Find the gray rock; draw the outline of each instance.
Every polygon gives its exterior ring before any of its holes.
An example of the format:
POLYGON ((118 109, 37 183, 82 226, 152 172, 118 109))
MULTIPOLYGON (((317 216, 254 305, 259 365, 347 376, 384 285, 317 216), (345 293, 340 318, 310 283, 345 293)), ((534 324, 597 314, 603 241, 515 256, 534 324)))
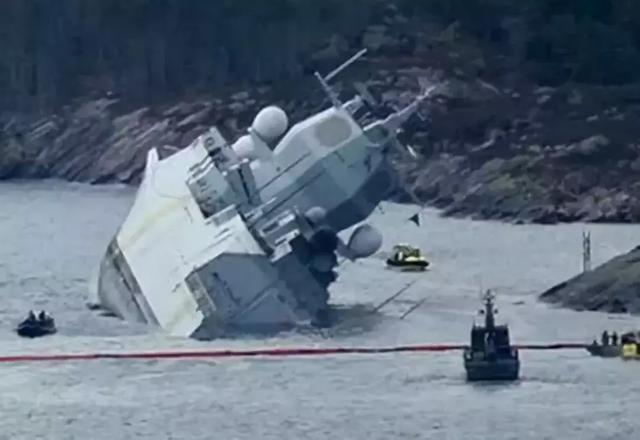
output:
POLYGON ((475 81, 471 82, 467 81, 463 81, 455 78, 451 78, 437 85, 434 94, 442 96, 451 99, 457 99, 478 102, 487 101, 500 96, 500 92, 493 86, 487 83, 480 81, 475 81))
POLYGON ((547 290, 539 296, 542 301, 553 303, 579 310, 603 311, 612 313, 621 312, 640 313, 640 246, 627 253, 614 258, 591 271, 578 275, 547 290))
POLYGON ((13 178, 16 174, 20 167, 24 165, 25 161, 25 154, 23 146, 13 137, 2 141, 0 139, 0 151, 3 153, 0 156, 0 179, 13 178))

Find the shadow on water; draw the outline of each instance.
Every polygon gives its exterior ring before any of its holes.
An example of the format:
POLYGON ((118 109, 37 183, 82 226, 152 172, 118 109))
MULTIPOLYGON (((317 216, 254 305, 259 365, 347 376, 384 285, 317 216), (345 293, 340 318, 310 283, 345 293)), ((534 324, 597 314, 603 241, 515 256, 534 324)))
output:
POLYGON ((297 325, 258 327, 231 327, 216 335, 199 335, 195 339, 205 342, 215 340, 263 340, 295 335, 312 337, 314 339, 337 339, 363 335, 374 331, 383 321, 385 316, 369 305, 351 305, 347 306, 331 306, 322 325, 305 324, 297 325))
POLYGON ((522 378, 514 381, 476 381, 468 382, 464 379, 465 384, 470 386, 474 390, 489 393, 493 393, 500 392, 506 389, 513 389, 522 386, 526 379, 522 378))
MULTIPOLYGON (((348 306, 331 306, 323 326, 307 324, 295 326, 282 326, 229 328, 218 334, 212 335, 196 335, 192 339, 204 342, 216 340, 225 340, 234 341, 250 339, 255 341, 294 336, 308 336, 314 339, 328 339, 341 338, 361 335, 374 331, 386 316, 368 305, 350 305, 348 306)), ((123 320, 99 306, 91 304, 86 306, 85 313, 77 313, 70 321, 63 316, 55 319, 60 335, 67 336, 93 336, 138 335, 161 332, 160 328, 140 323, 135 323, 123 320)))

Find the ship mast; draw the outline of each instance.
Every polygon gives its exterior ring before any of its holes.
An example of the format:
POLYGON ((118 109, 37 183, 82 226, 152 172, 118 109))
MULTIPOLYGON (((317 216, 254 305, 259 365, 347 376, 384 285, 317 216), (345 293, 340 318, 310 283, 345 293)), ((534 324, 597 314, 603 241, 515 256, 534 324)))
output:
POLYGON ((494 329, 495 325, 494 313, 495 311, 493 305, 493 300, 495 296, 491 290, 487 290, 483 296, 485 307, 484 311, 485 319, 485 328, 490 331, 494 329))
POLYGON ((367 51, 366 47, 360 51, 324 77, 318 72, 314 72, 315 77, 317 78, 332 104, 336 108, 341 108, 343 105, 334 89, 329 85, 329 81, 332 79, 349 66, 364 55, 367 51))

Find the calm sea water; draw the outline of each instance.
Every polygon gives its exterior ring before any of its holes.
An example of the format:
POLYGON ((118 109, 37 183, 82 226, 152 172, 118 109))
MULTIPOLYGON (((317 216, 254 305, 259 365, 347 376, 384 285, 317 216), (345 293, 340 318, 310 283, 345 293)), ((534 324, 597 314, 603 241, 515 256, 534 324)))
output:
MULTIPOLYGON (((232 359, 217 361, 102 361, 0 365, 0 438, 15 439, 369 439, 635 439, 640 426, 637 415, 640 363, 593 358, 583 351, 522 352, 522 380, 508 385, 467 385, 460 353, 333 356, 323 358, 259 359, 232 359)), ((382 255, 341 267, 340 280, 333 287, 332 302, 345 309, 377 304, 408 283, 415 283, 397 300, 385 307, 379 316, 350 318, 329 337, 290 331, 273 337, 198 342, 167 337, 158 331, 99 316, 86 309, 87 284, 106 245, 131 204, 134 190, 123 187, 94 187, 50 181, 0 184, 0 354, 67 352, 195 347, 257 347, 277 345, 383 345, 431 342, 465 342, 479 302, 479 289, 491 287, 497 290, 499 317, 510 324, 516 342, 586 341, 606 329, 622 331, 640 326, 639 318, 567 311, 538 303, 535 294, 580 271, 581 232, 586 225, 522 226, 439 218, 436 211, 424 210, 422 228, 406 221, 416 207, 385 204, 371 219, 384 233, 386 250, 399 241, 420 244, 432 262, 432 270, 423 274, 392 273, 384 268, 382 255), (59 334, 31 341, 18 338, 12 330, 29 308, 46 308, 57 319, 59 334), (405 319, 398 319, 409 307, 426 297, 425 303, 405 319)), ((640 226, 590 225, 594 265, 640 244, 640 226)))

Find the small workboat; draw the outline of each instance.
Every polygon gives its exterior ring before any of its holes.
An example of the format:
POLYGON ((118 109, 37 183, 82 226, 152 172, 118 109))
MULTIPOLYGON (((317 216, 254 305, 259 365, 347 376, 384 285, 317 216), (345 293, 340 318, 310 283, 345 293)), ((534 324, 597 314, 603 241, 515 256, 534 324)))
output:
POLYGON ((429 266, 429 262, 423 256, 419 248, 411 246, 407 244, 396 244, 393 248, 391 257, 386 260, 387 267, 396 268, 405 271, 424 271, 429 266))
POLYGON ((621 354, 622 359, 627 360, 640 360, 640 332, 629 332, 622 335, 621 338, 622 347, 621 354))
POLYGON ((640 360, 640 344, 634 342, 630 342, 622 345, 622 358, 625 360, 640 360))
POLYGON ((620 357, 622 353, 622 345, 605 345, 599 344, 595 341, 590 345, 586 346, 586 350, 593 356, 603 357, 607 358, 620 357))
POLYGON ((57 332, 54 319, 46 313, 42 312, 36 317, 31 311, 26 319, 19 324, 16 329, 16 332, 19 336, 33 338, 53 334, 57 332))
POLYGON ((510 344, 509 330, 507 325, 496 325, 494 315, 497 311, 493 305, 494 294, 489 290, 484 295, 485 308, 479 312, 485 316, 484 325, 473 325, 471 332, 471 345, 463 350, 463 359, 468 381, 513 381, 519 379, 520 362, 517 348, 510 344))

